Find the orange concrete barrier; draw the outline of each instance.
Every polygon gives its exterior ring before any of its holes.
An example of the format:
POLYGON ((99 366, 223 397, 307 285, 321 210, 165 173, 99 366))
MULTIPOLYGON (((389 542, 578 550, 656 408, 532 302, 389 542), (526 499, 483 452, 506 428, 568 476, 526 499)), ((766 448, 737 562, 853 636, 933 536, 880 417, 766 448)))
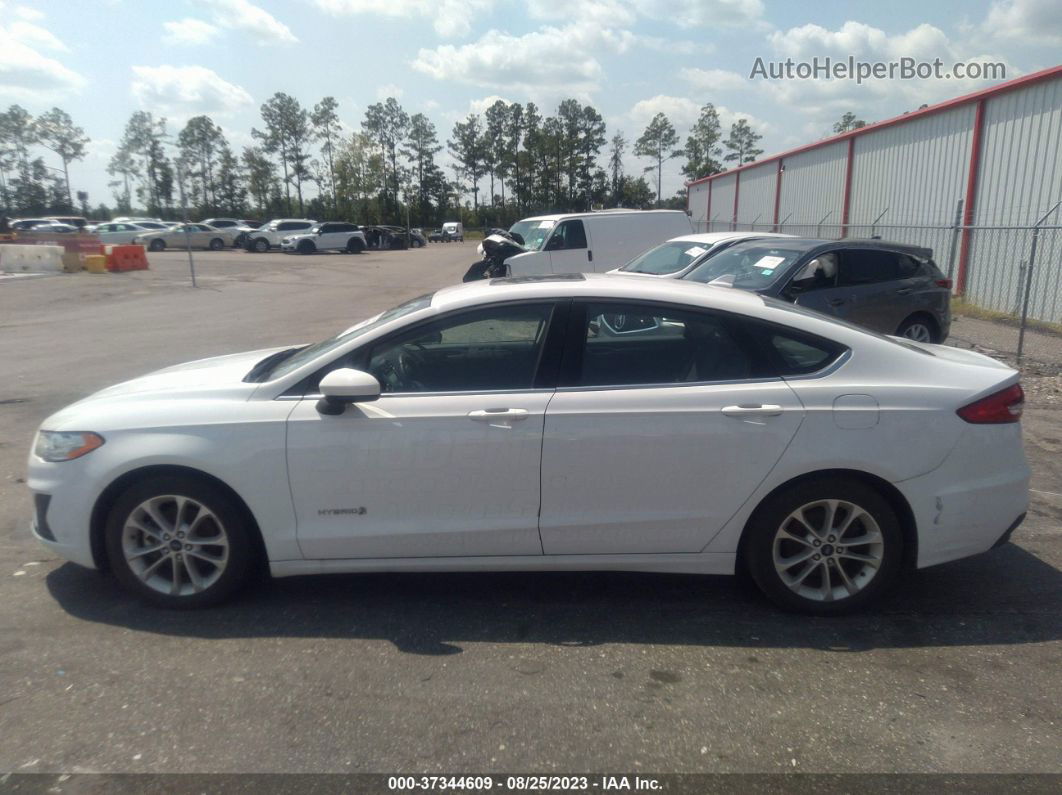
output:
POLYGON ((113 272, 120 272, 149 269, 144 247, 140 245, 115 245, 106 247, 106 269, 113 272))

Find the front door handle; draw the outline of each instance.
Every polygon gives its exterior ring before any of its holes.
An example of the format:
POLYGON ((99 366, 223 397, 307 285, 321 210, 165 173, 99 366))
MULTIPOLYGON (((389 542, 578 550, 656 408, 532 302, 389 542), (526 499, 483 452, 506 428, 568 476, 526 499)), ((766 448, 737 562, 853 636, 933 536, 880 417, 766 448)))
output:
POLYGON ((835 307, 843 305, 845 303, 845 299, 837 298, 828 299, 827 303, 831 306, 835 307))
POLYGON ((899 288, 895 290, 895 293, 899 295, 906 295, 912 292, 913 288, 909 287, 905 287, 903 288, 899 288))
POLYGON ((777 416, 783 413, 783 406, 771 404, 741 404, 722 407, 721 411, 724 415, 732 417, 763 416, 777 416))
POLYGON ((506 408, 491 408, 483 410, 475 410, 468 413, 468 418, 474 421, 485 422, 493 422, 499 420, 518 421, 527 419, 530 413, 525 409, 516 408, 512 409, 506 408))

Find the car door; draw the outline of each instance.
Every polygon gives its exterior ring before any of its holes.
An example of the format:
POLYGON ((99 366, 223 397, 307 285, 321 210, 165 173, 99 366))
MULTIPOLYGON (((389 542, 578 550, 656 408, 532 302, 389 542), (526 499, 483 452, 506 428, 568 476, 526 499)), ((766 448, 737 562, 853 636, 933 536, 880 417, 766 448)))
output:
POLYGON ((843 293, 845 300, 852 305, 846 320, 883 333, 894 334, 900 321, 898 306, 903 303, 903 294, 896 291, 906 289, 899 282, 899 256, 896 252, 875 248, 846 248, 839 251, 838 287, 843 293))
POLYGON ((343 233, 350 225, 339 223, 330 223, 322 227, 321 243, 318 248, 337 249, 344 248, 348 235, 343 233))
POLYGON ((306 558, 373 558, 542 554, 538 530, 542 429, 545 410, 554 390, 542 382, 543 352, 555 307, 552 302, 534 302, 458 312, 376 342, 336 365, 364 368, 381 380, 382 394, 376 402, 352 405, 340 416, 320 415, 313 396, 301 400, 290 417, 288 436, 289 477, 297 516, 299 545, 306 558))
POLYGON ((827 251, 818 253, 805 259, 803 263, 795 266, 794 275, 782 292, 783 297, 802 307, 851 321, 854 307, 851 296, 847 290, 840 288, 838 283, 839 255, 838 251, 827 251))
POLYGON ((759 485, 783 453, 803 419, 803 408, 792 389, 771 371, 755 341, 734 317, 702 310, 668 308, 635 302, 577 304, 572 307, 560 385, 547 410, 543 438, 541 534, 544 554, 689 553, 701 551, 759 485), (609 317, 623 317, 630 333, 602 334, 609 317))
POLYGON ((572 273, 593 271, 592 259, 593 255, 587 230, 582 220, 576 219, 569 219, 558 224, 545 244, 545 249, 549 254, 552 273, 572 273))

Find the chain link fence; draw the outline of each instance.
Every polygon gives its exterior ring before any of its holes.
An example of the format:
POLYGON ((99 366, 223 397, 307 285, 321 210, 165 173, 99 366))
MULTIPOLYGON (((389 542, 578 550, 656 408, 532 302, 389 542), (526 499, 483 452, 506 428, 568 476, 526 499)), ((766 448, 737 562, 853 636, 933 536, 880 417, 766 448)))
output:
POLYGON ((881 221, 843 225, 828 217, 811 221, 785 218, 779 224, 712 219, 693 223, 698 232, 748 231, 775 232, 821 239, 876 238, 932 249, 937 264, 954 282, 956 293, 953 309, 952 343, 978 348, 1029 367, 1041 367, 1053 373, 1062 372, 1062 224, 1058 224, 1062 201, 1037 220, 1025 225, 963 225, 961 201, 951 225, 888 224, 881 221))

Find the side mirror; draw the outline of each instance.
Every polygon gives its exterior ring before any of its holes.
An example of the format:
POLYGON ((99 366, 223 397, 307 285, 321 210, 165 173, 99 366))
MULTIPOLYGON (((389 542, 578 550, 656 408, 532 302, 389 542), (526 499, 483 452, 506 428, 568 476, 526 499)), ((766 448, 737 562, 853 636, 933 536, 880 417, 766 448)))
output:
POLYGON ((343 413, 347 404, 377 400, 381 392, 380 383, 374 376, 366 372, 347 368, 335 369, 323 377, 320 383, 320 391, 323 396, 318 402, 316 408, 319 413, 325 415, 339 415, 343 413))

